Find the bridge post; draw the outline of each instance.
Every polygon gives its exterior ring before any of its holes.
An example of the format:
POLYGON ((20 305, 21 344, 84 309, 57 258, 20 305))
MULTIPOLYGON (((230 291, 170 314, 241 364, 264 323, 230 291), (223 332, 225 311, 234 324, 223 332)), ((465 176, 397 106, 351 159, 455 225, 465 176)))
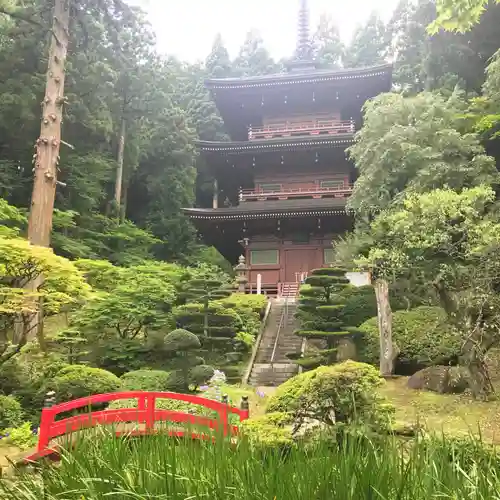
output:
POLYGON ((245 420, 249 418, 249 400, 248 396, 243 396, 241 401, 240 408, 244 413, 245 411, 244 415, 241 416, 240 420, 245 420))
POLYGON ((38 445, 37 449, 39 453, 44 450, 49 444, 50 438, 49 439, 51 425, 54 421, 54 417, 53 410, 50 408, 55 405, 56 400, 54 391, 48 391, 44 400, 44 405, 41 416, 39 430, 38 445))

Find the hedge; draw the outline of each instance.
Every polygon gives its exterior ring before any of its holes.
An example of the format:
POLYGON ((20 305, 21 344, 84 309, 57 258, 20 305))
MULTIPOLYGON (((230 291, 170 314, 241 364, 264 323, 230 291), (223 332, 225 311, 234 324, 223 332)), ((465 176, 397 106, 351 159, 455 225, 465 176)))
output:
POLYGON ((47 387, 56 393, 57 402, 64 402, 79 398, 96 394, 115 392, 119 391, 122 387, 122 381, 116 376, 110 372, 101 369, 88 367, 83 365, 71 365, 60 370, 56 376, 48 382, 47 387))
MULTIPOLYGON (((409 311, 398 311, 393 313, 393 322, 392 326, 394 343, 400 351, 397 361, 396 372, 403 374, 410 374, 428 366, 453 364, 460 353, 461 347, 460 336, 455 333, 453 329, 448 323, 446 313, 439 307, 422 306, 409 311)), ((375 365, 379 365, 379 335, 377 318, 373 317, 358 328, 364 334, 359 343, 358 358, 362 361, 375 365)))
POLYGON ((156 370, 139 370, 126 373, 121 378, 125 390, 134 391, 153 391, 164 392, 172 389, 173 388, 169 385, 170 373, 166 371, 156 370))

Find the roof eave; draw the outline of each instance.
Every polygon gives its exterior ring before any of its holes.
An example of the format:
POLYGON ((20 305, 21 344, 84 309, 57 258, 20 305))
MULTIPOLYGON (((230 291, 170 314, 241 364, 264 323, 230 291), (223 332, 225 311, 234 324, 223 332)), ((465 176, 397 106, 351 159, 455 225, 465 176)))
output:
POLYGON ((393 64, 382 65, 364 68, 356 68, 338 71, 333 70, 331 71, 305 73, 285 73, 255 77, 205 79, 205 85, 209 90, 236 89, 254 87, 260 87, 301 83, 318 83, 322 82, 372 78, 380 76, 392 76, 393 64))
POLYGON ((302 137, 295 139, 281 140, 276 140, 270 139, 266 140, 222 142, 208 141, 197 141, 196 144, 201 152, 241 153, 256 151, 274 151, 283 149, 322 148, 328 148, 347 147, 354 143, 354 138, 355 134, 344 134, 334 137, 330 136, 314 137, 302 137))

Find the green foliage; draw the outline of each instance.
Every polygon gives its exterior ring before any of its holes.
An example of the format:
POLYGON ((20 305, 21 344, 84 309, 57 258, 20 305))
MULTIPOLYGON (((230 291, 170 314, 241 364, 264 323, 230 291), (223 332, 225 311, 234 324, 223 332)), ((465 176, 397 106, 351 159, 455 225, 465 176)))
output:
POLYGON ((362 213, 370 213, 387 207, 395 198, 406 190, 419 193, 425 192, 438 186, 447 186, 452 189, 497 182, 498 177, 493 158, 486 155, 477 135, 462 132, 463 116, 466 106, 462 96, 456 93, 447 99, 437 94, 422 93, 408 99, 400 94, 391 93, 381 95, 365 104, 364 127, 357 133, 355 145, 348 149, 360 174, 348 203, 349 208, 362 213))
MULTIPOLYGON (((445 311, 437 307, 427 307, 423 306, 409 311, 399 311, 393 313, 392 327, 393 341, 399 353, 396 364, 396 372, 402 372, 406 374, 410 374, 424 367, 435 365, 444 365, 457 360, 460 354, 462 342, 460 336, 449 323, 445 311)), ((378 366, 380 349, 377 318, 375 317, 362 324, 358 329, 365 334, 360 341, 359 360, 378 366)))
POLYGON ((17 447, 22 450, 27 450, 33 448, 37 444, 38 436, 34 434, 30 422, 23 422, 25 423, 19 424, 15 427, 10 427, 1 431, 4 437, 2 443, 17 447))
MULTIPOLYGON (((74 327, 86 333, 92 337, 103 335, 107 332, 113 332, 118 338, 129 339, 171 325, 172 321, 170 312, 177 295, 175 285, 180 278, 180 269, 176 266, 151 263, 120 270, 110 268, 101 274, 98 285, 111 291, 105 291, 95 294, 79 312, 74 318, 72 323, 74 327)), ((99 263, 98 269, 88 271, 96 273, 102 267, 99 263)), ((89 265, 85 261, 84 265, 89 269, 89 265)))
POLYGON ((260 448, 268 449, 285 449, 289 448, 293 445, 292 426, 293 420, 289 413, 281 412, 275 412, 251 418, 243 422, 241 426, 242 435, 249 440, 251 444, 260 448))
POLYGON ((124 374, 121 379, 124 390, 135 391, 151 391, 164 392, 170 389, 169 381, 170 377, 170 373, 165 371, 155 370, 140 370, 136 371, 132 371, 124 374))
POLYGON ((318 65, 325 68, 340 68, 344 57, 345 47, 341 40, 338 27, 329 16, 323 14, 320 19, 318 27, 314 36, 313 41, 315 52, 315 59, 318 65))
MULTIPOLYGON (((306 280, 306 285, 302 286, 300 291, 299 304, 297 316, 300 320, 301 329, 294 333, 300 336, 312 339, 325 339, 328 348, 324 355, 323 364, 329 364, 332 360, 332 350, 337 346, 338 340, 355 335, 356 331, 348 326, 344 319, 345 300, 343 293, 350 288, 349 281, 345 276, 345 270, 338 268, 326 268, 313 270, 306 280)), ((321 351, 315 354, 316 359, 321 356, 321 351)))
POLYGON ((389 46, 389 42, 384 23, 375 12, 372 12, 365 25, 358 27, 353 36, 351 43, 346 49, 345 59, 344 63, 346 67, 363 67, 376 65, 384 63, 389 46))
POLYGON ((204 385, 208 383, 214 374, 214 368, 210 366, 206 365, 199 365, 190 369, 189 375, 189 379, 190 383, 194 385, 195 387, 199 387, 204 385))
POLYGON ((23 418, 23 414, 22 410, 21 405, 13 396, 6 396, 0 395, 0 429, 4 429, 13 427, 17 427, 21 425, 23 418))
POLYGON ((172 364, 177 369, 171 373, 169 380, 171 387, 183 392, 189 392, 189 386, 192 384, 195 388, 210 379, 214 372, 213 368, 204 364, 204 360, 198 356, 201 348, 201 344, 199 338, 191 332, 181 329, 177 329, 166 335, 164 339, 164 350, 174 357, 172 364))
MULTIPOLYGON (((429 32, 434 35, 441 29, 452 31, 468 31, 474 24, 478 23, 488 4, 488 0, 437 0, 436 5, 438 13, 438 17, 429 27, 429 32)), ((499 0, 494 0, 499 4, 499 0)))
POLYGON ((111 373, 101 369, 88 367, 83 365, 70 365, 60 370, 54 378, 48 381, 46 385, 47 389, 55 391, 57 402, 64 402, 83 397, 98 394, 116 392, 122 389, 122 383, 120 379, 111 373))
POLYGON ((270 400, 267 409, 267 413, 282 412, 291 415, 297 428, 304 423, 304 419, 312 418, 328 425, 359 422, 377 429, 385 429, 389 428, 392 418, 393 409, 378 394, 377 388, 381 386, 383 382, 376 369, 367 364, 349 361, 334 366, 322 367, 297 375, 280 386, 270 400))
POLYGON ((186 330, 178 329, 171 332, 165 336, 164 345, 166 350, 170 352, 187 352, 191 350, 198 349, 202 346, 197 336, 186 330))

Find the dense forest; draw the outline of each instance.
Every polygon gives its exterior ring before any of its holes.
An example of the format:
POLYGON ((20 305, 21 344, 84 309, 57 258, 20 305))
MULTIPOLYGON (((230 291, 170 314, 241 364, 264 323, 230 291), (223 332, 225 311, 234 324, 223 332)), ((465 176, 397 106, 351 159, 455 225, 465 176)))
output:
MULTIPOLYGON (((202 247, 192 226, 181 213, 181 207, 209 204, 211 183, 196 152, 195 139, 218 140, 226 138, 221 120, 203 85, 204 78, 263 74, 283 71, 284 61, 274 61, 257 32, 249 32, 235 60, 231 60, 221 37, 217 36, 204 62, 193 64, 157 53, 154 34, 143 13, 136 8, 106 16, 97 8, 74 13, 71 20, 66 86, 67 101, 64 110, 63 134, 54 219, 53 247, 58 254, 72 258, 103 258, 118 264, 130 264, 147 257, 188 263, 207 258, 220 260, 215 253, 202 247)), ((359 27, 347 45, 342 42, 335 21, 324 15, 313 33, 314 53, 320 67, 355 67, 395 61, 394 88, 405 94, 437 89, 449 93, 457 85, 471 96, 480 94, 489 60, 500 45, 500 7, 491 7, 473 30, 465 34, 441 32, 433 36, 427 34, 426 27, 436 16, 434 2, 422 0, 418 2, 401 1, 387 25, 374 12, 364 26, 359 27)), ((0 8, 15 16, 0 15, 0 168, 0 196, 16 207, 27 209, 31 197, 33 145, 38 133, 47 59, 47 42, 51 17, 51 2, 39 0, 0 2, 0 8)))

